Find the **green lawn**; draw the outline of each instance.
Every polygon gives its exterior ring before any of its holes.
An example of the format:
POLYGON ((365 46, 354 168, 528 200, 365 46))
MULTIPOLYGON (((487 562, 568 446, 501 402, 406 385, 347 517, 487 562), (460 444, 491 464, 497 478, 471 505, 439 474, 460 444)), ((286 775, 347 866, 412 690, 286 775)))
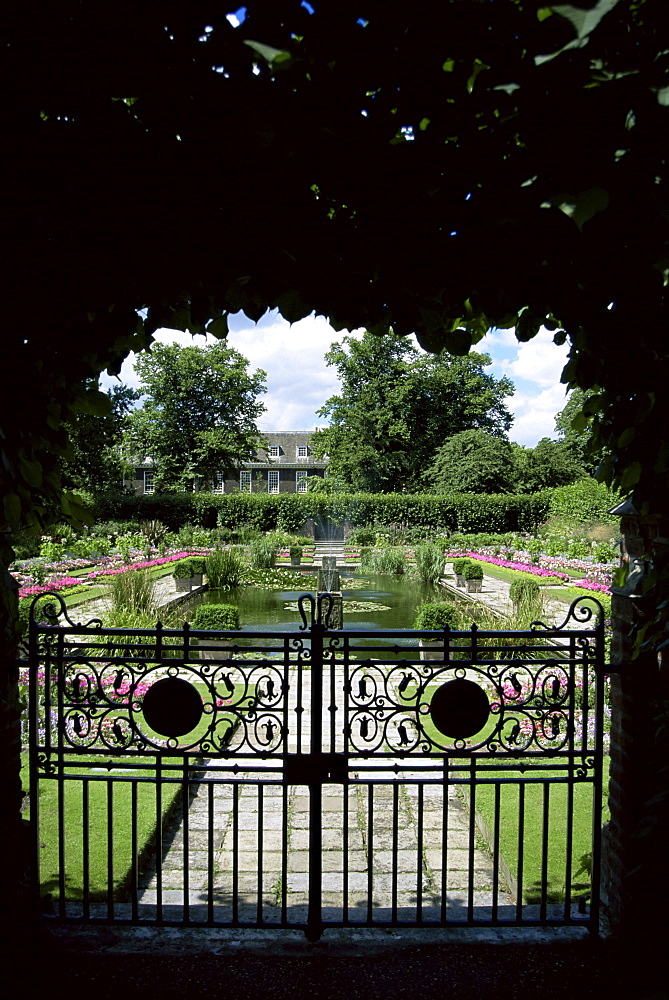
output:
MULTIPOLYGON (((568 826, 568 786, 558 780, 566 772, 547 769, 533 771, 511 770, 496 774, 497 793, 494 783, 477 785, 475 807, 487 830, 488 848, 493 846, 495 825, 495 797, 499 795, 500 810, 499 833, 499 850, 513 879, 517 884, 521 873, 523 901, 527 903, 540 903, 542 881, 546 875, 546 902, 562 902, 565 897, 568 826), (518 872, 521 784, 524 779, 523 805, 522 872, 518 872), (547 816, 548 848, 544 859, 543 846, 544 812, 547 816)), ((573 897, 588 893, 590 885, 589 861, 592 848, 592 812, 593 800, 592 783, 575 783, 573 790, 573 819, 571 835, 571 893, 573 897)), ((451 742, 436 729, 429 715, 420 715, 421 724, 426 734, 440 745, 451 742)), ((606 799, 608 784, 609 759, 605 756, 602 786, 602 826, 608 818, 606 799)), ((485 727, 470 740, 475 745, 492 733, 497 721, 497 716, 490 716, 485 727)), ((522 762, 518 759, 500 757, 500 763, 510 765, 522 762)), ((542 758, 524 758, 522 764, 542 764, 542 758)), ((437 686, 427 688, 424 699, 428 704, 437 686)), ((481 758, 477 763, 483 766, 492 762, 481 758)), ((491 772, 480 772, 478 776, 491 778, 491 772)), ((464 760, 462 775, 468 774, 464 760)), ((407 688, 407 696, 415 693, 407 688)))
MULTIPOLYGON (((525 786, 522 814, 524 825, 522 844, 523 867, 522 874, 522 898, 527 903, 538 903, 541 898, 541 888, 545 869, 548 902, 562 902, 565 897, 568 831, 568 785, 547 781, 555 772, 535 771, 525 786), (544 857, 542 842, 545 812, 547 814, 548 848, 544 857)), ((593 793, 591 783, 581 783, 573 786, 573 815, 570 880, 572 897, 589 893, 590 885, 590 858, 592 847, 592 817, 593 793)), ((499 841, 500 851, 514 880, 518 881, 520 810, 521 793, 518 784, 508 783, 500 787, 500 824, 499 841)), ((495 789, 491 784, 477 787, 476 808, 486 825, 490 836, 494 838, 495 789)), ((607 821, 606 794, 608 783, 609 758, 604 758, 602 825, 607 821)), ((522 778, 522 771, 508 771, 504 777, 512 780, 522 778)))
MULTIPOLYGON (((112 757, 109 775, 102 780, 101 768, 82 767, 70 772, 84 777, 65 780, 62 790, 62 816, 66 899, 82 900, 87 882, 90 901, 106 900, 109 894, 116 901, 127 899, 131 886, 133 857, 132 800, 136 797, 136 841, 139 875, 155 849, 157 805, 155 784, 149 780, 130 780, 119 773, 128 763, 127 759, 112 757), (88 796, 88 822, 84 823, 84 795, 88 796), (88 851, 84 848, 88 837, 88 851), (84 868, 88 864, 87 878, 84 868), (109 807, 111 802, 111 824, 109 807)), ((39 825, 41 893, 56 899, 60 897, 59 822, 61 808, 57 781, 43 778, 40 782, 39 825)), ((164 824, 181 803, 182 786, 176 782, 162 786, 160 810, 164 824)), ((135 773, 146 779, 155 777, 155 768, 135 773)), ((155 764, 155 758, 133 758, 138 763, 155 764)), ((178 763, 176 757, 164 763, 178 763)))
MULTIPOLYGON (((184 780, 183 759, 179 757, 162 757, 163 776, 173 776, 175 780, 161 783, 160 800, 156 791, 156 757, 99 757, 99 764, 89 755, 82 757, 82 767, 69 765, 65 772, 75 776, 62 781, 62 813, 58 780, 40 777, 39 826, 41 892, 55 899, 60 897, 60 826, 64 845, 65 899, 82 900, 86 884, 90 901, 127 900, 132 886, 133 852, 133 796, 136 800, 134 835, 139 878, 156 849, 157 816, 161 815, 162 825, 168 824, 180 810, 186 785, 184 780), (133 768, 133 764, 146 765, 146 770, 133 768), (86 795, 88 800, 86 824, 84 801, 86 795)), ((199 724, 187 737, 188 745, 205 735, 211 717, 204 714, 199 724)), ((26 791, 29 783, 27 754, 22 774, 26 791)))
POLYGON ((536 581, 540 587, 555 586, 559 581, 553 577, 540 577, 525 571, 502 567, 490 563, 486 563, 481 560, 480 563, 486 576, 509 582, 519 579, 532 579, 536 581))

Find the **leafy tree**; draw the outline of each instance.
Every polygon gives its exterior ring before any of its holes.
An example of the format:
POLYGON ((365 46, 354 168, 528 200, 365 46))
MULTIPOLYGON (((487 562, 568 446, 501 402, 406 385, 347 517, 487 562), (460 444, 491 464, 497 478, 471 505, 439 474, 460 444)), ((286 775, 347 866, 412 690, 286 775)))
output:
POLYGON ((130 440, 142 457, 149 456, 155 461, 157 487, 168 491, 183 490, 191 491, 211 483, 216 474, 252 458, 260 439, 255 421, 265 408, 256 398, 265 390, 265 373, 261 369, 249 374, 246 358, 222 342, 204 347, 154 344, 149 352, 137 355, 135 366, 141 380, 140 387, 146 398, 142 406, 131 415, 130 440))
POLYGON ((545 488, 569 485, 587 476, 587 470, 565 443, 547 438, 542 438, 534 448, 522 448, 518 446, 515 452, 515 478, 519 492, 533 493, 545 488))
POLYGON ((555 417, 555 427, 559 439, 575 460, 579 462, 588 473, 593 474, 601 463, 604 456, 601 449, 596 455, 592 453, 590 444, 591 430, 591 419, 598 406, 597 396, 600 390, 596 387, 587 391, 576 386, 569 392, 565 406, 555 417))
POLYGON ((96 491, 120 489, 126 466, 122 454, 121 445, 129 414, 140 395, 135 389, 122 384, 110 388, 107 394, 109 408, 107 413, 101 414, 82 412, 76 414, 68 426, 70 456, 63 461, 63 481, 68 486, 96 491))
POLYGON ((329 455, 328 475, 340 478, 348 486, 358 490, 391 491, 414 488, 445 438, 466 429, 480 428, 500 437, 511 425, 512 418, 504 404, 504 397, 513 392, 513 386, 507 378, 497 380, 483 370, 491 361, 487 355, 472 353, 465 357, 427 354, 414 348, 407 338, 391 333, 382 337, 366 332, 362 339, 346 336, 342 342, 333 344, 326 356, 327 363, 336 367, 341 383, 341 394, 328 399, 318 414, 330 418, 331 425, 315 434, 312 440, 315 453, 329 455))
POLYGON ((517 488, 514 475, 514 453, 511 445, 507 440, 478 429, 472 429, 457 433, 440 447, 432 464, 424 474, 425 485, 436 492, 508 493, 517 488))
POLYGON ((601 475, 642 499, 663 494, 667 466, 664 444, 645 428, 666 425, 669 400, 656 387, 666 383, 669 360, 659 335, 669 318, 666 157, 657 137, 666 131, 669 72, 665 56, 669 11, 664 0, 578 0, 587 6, 518 4, 517 0, 400 3, 248 0, 241 24, 234 28, 216 3, 162 9, 129 3, 67 8, 39 1, 13 7, 4 29, 7 61, 5 134, 13 155, 11 177, 5 186, 11 253, 4 269, 5 374, 14 391, 2 404, 8 524, 34 528, 69 505, 59 479, 64 427, 83 400, 92 401, 87 385, 105 366, 116 372, 128 351, 147 347, 159 326, 224 336, 231 311, 257 318, 273 306, 292 321, 316 309, 340 329, 415 331, 424 347, 463 353, 492 326, 515 327, 519 340, 531 339, 543 320, 573 347, 563 381, 583 388, 602 387, 592 425, 597 451, 610 448, 601 475), (25 336, 25 302, 30 302, 30 332, 25 336))

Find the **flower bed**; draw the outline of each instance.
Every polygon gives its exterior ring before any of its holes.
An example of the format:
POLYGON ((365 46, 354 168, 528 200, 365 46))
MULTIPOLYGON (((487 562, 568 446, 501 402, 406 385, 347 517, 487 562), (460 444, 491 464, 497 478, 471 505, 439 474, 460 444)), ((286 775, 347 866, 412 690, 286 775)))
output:
POLYGON ((537 562, 530 561, 529 557, 525 560, 522 553, 515 552, 510 554, 519 558, 506 558, 494 555, 490 552, 483 549, 479 551, 444 553, 447 559, 464 557, 497 566, 529 574, 538 578, 556 578, 569 586, 609 594, 614 567, 608 564, 592 563, 582 560, 561 559, 556 557, 540 556, 537 562), (580 579, 574 579, 574 576, 564 570, 574 570, 585 571, 586 575, 580 579))
POLYGON ((567 574, 549 570, 535 566, 530 563, 519 562, 481 554, 473 552, 466 553, 446 553, 444 558, 449 559, 465 557, 471 559, 481 562, 530 574, 537 577, 548 577, 557 579, 567 583, 571 579, 567 574))
MULTIPOLYGON (((67 589, 77 585, 93 583, 101 577, 118 575, 130 570, 147 569, 170 563, 189 556, 200 556, 207 553, 202 550, 186 550, 150 559, 141 559, 131 562, 119 562, 118 558, 104 557, 96 562, 80 560, 85 565, 96 565, 95 569, 81 577, 52 577, 46 582, 42 584, 31 583, 20 586, 19 593, 20 598, 36 596, 50 591, 67 589)), ((17 573, 15 577, 21 585, 21 574, 17 573)), ((60 568, 64 564, 54 564, 60 568)))

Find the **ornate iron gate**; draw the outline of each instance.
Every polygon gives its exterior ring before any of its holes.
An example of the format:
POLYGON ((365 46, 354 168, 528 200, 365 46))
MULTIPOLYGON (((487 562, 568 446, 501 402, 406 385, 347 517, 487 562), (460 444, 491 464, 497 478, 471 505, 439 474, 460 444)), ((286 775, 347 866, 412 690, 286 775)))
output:
POLYGON ((34 838, 35 893, 58 919, 206 926, 303 928, 313 940, 328 926, 584 925, 596 934, 599 917, 599 869, 603 753, 603 620, 598 602, 580 598, 559 629, 537 624, 529 631, 367 631, 327 630, 328 599, 300 598, 303 628, 295 632, 206 632, 184 629, 125 630, 73 624, 56 594, 51 610, 29 625, 30 814, 34 838))

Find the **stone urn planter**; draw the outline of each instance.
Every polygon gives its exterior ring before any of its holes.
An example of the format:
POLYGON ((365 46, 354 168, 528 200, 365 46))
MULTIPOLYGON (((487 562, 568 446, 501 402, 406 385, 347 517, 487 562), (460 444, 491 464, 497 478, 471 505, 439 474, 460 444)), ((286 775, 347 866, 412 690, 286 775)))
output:
POLYGON ((456 586, 462 589, 466 587, 466 582, 464 573, 466 566, 470 565, 470 561, 463 557, 462 558, 458 558, 453 561, 453 568, 456 578, 456 586))
POLYGON ((301 546, 291 546, 289 550, 290 560, 291 566, 296 567, 294 566, 300 567, 303 551, 301 546))
POLYGON ((172 573, 177 591, 184 592, 190 592, 193 586, 202 586, 202 567, 198 564, 202 561, 191 558, 185 558, 178 561, 174 564, 172 573))
POLYGON ((235 644, 232 640, 201 639, 199 643, 206 643, 208 648, 204 649, 201 645, 198 649, 198 657, 202 660, 225 660, 230 659, 230 651, 235 644))
POLYGON ((444 657, 444 643, 439 641, 425 640, 421 639, 419 644, 420 646, 420 657, 421 661, 443 661, 444 657))
POLYGON ((479 563, 473 562, 465 566, 463 572, 468 593, 480 593, 482 589, 483 574, 483 570, 479 563))

